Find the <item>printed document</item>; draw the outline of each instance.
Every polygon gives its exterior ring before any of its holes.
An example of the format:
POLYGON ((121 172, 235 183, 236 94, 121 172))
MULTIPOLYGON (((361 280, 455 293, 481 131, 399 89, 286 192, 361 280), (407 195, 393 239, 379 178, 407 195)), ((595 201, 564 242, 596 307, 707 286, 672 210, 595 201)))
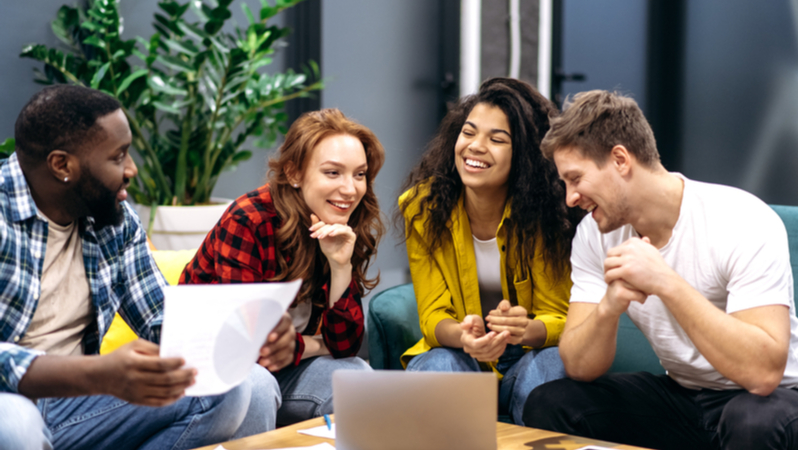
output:
POLYGON ((302 280, 288 282, 237 284, 191 285, 170 286, 165 288, 164 315, 161 336, 160 357, 182 357, 186 362, 186 367, 198 369, 194 385, 186 389, 186 396, 200 396, 221 394, 235 387, 247 378, 268 335, 278 323, 282 315, 292 303, 300 288, 302 280))

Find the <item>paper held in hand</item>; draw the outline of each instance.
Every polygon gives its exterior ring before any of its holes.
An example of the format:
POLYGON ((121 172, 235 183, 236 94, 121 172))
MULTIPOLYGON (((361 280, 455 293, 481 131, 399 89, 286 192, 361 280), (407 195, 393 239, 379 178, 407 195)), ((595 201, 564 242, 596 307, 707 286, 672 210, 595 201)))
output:
POLYGON ((221 394, 236 386, 247 378, 269 333, 278 323, 282 315, 292 303, 301 285, 301 279, 290 282, 239 284, 193 285, 170 286, 165 288, 164 315, 161 336, 160 357, 183 357, 187 366, 197 369, 196 383, 185 391, 187 396, 199 396, 221 394))

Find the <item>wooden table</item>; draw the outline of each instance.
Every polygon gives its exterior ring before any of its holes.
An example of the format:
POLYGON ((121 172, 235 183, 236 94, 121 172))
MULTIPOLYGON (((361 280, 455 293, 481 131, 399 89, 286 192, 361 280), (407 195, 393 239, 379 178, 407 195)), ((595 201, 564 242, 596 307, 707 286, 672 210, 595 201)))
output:
MULTIPOLYGON (((498 422, 497 427, 497 450, 575 450, 590 444, 599 445, 616 449, 641 450, 641 447, 615 444, 586 438, 576 437, 554 432, 524 427, 498 422)), ((323 442, 327 442, 335 446, 334 440, 309 436, 297 433, 296 431, 325 425, 323 418, 317 418, 268 432, 222 444, 228 450, 277 449, 289 447, 311 446, 323 442)), ((215 450, 218 445, 210 445, 197 450, 215 450)))

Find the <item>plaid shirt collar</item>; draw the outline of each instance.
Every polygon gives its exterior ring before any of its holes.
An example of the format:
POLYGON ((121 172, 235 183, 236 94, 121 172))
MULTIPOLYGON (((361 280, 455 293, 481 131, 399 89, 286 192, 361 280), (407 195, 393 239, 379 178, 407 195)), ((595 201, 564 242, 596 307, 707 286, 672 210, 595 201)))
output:
POLYGON ((10 213, 12 221, 17 222, 26 220, 37 215, 37 209, 31 194, 30 189, 19 164, 18 158, 16 152, 9 157, 7 162, 0 169, 1 182, 8 179, 10 188, 7 192, 11 203, 10 213))

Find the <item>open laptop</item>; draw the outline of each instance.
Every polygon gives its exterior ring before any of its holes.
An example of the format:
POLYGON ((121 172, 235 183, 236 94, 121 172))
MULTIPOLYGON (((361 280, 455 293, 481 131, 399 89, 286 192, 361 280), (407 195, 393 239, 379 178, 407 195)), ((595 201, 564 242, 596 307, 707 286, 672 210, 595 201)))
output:
POLYGON ((336 428, 336 450, 377 450, 442 449, 477 450, 496 449, 496 433, 498 382, 494 373, 461 373, 339 370, 333 373, 333 397, 336 428))

